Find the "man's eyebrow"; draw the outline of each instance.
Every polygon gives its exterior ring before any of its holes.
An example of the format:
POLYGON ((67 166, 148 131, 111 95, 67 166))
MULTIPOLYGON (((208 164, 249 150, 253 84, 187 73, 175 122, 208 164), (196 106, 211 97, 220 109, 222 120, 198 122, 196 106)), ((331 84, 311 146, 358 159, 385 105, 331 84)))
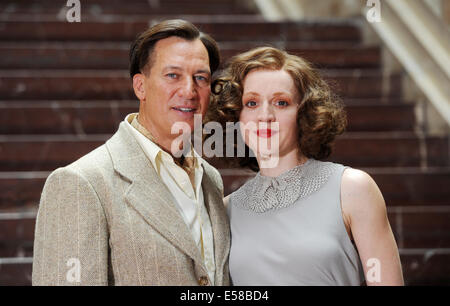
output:
POLYGON ((163 70, 175 69, 176 70, 182 70, 182 68, 178 66, 174 66, 170 65, 165 67, 164 66, 163 70))
POLYGON ((211 74, 209 70, 204 70, 200 69, 202 70, 197 70, 196 74, 197 73, 204 73, 210 75, 211 74))
MULTIPOLYGON (((178 66, 170 65, 165 67, 164 66, 163 71, 170 70, 183 70, 183 68, 178 66)), ((206 69, 200 69, 195 72, 196 73, 204 73, 209 75, 212 73, 208 70, 206 69)))

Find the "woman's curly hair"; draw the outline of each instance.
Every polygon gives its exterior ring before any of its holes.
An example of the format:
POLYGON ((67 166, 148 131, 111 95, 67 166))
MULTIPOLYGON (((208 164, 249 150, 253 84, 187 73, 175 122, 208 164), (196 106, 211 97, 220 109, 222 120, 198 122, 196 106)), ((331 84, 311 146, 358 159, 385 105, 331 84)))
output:
MULTIPOLYGON (((301 98, 297 115, 298 141, 300 152, 307 157, 319 160, 325 159, 331 154, 333 142, 336 136, 344 132, 347 122, 346 116, 341 100, 332 93, 328 85, 321 77, 316 69, 304 59, 272 47, 259 47, 235 56, 230 59, 225 68, 212 83, 212 89, 213 97, 205 121, 217 121, 225 128, 226 122, 238 122, 242 108, 243 83, 248 73, 254 69, 283 70, 290 74, 301 98)), ((246 166, 255 171, 259 169, 255 157, 245 157, 232 160, 242 166, 246 166)))

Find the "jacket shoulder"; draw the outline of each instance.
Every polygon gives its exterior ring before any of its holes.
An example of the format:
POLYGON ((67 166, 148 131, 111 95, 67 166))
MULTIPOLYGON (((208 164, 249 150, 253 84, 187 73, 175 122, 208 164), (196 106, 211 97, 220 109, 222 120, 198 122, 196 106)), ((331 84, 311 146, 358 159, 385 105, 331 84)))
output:
POLYGON ((96 173, 100 173, 109 172, 113 169, 113 165, 111 157, 107 148, 105 144, 104 144, 97 148, 65 167, 69 170, 74 170, 78 172, 88 178, 96 173))
POLYGON ((55 170, 47 177, 44 189, 50 185, 54 185, 55 181, 63 182, 70 181, 75 179, 84 181, 94 188, 100 183, 105 181, 105 178, 112 177, 114 171, 111 158, 105 144, 104 144, 97 148, 68 165, 64 167, 61 167, 55 170))

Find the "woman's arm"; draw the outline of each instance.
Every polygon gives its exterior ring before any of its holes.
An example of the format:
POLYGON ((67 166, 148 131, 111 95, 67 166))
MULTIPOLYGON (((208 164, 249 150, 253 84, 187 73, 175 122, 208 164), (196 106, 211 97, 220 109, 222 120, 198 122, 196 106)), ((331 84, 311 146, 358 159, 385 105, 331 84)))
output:
POLYGON ((342 178, 341 189, 341 201, 344 218, 356 244, 364 269, 367 285, 404 285, 401 265, 397 245, 392 232, 387 216, 385 201, 378 187, 372 178, 366 173, 362 171, 350 168, 345 170, 342 178))

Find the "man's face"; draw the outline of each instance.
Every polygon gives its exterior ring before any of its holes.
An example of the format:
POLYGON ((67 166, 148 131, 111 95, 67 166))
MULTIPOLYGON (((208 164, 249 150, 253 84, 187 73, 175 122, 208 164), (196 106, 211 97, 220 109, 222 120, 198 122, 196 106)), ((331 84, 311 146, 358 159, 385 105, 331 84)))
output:
POLYGON ((209 58, 207 50, 200 40, 188 41, 178 37, 170 37, 156 42, 150 61, 150 69, 144 74, 136 74, 133 79, 133 85, 136 95, 140 99, 139 120, 150 132, 159 144, 166 148, 170 148, 170 141, 179 135, 171 135, 171 126, 177 122, 183 122, 188 124, 193 132, 194 128, 194 114, 205 114, 209 103, 211 75, 209 64, 209 58))

